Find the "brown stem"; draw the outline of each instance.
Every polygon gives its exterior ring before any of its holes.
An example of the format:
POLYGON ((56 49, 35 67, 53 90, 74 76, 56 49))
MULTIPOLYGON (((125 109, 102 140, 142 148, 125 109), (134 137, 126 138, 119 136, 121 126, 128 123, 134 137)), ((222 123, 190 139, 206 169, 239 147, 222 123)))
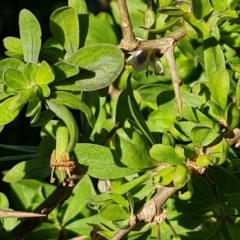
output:
POLYGON ((119 240, 121 239, 133 229, 136 225, 136 219, 134 218, 130 220, 130 223, 128 228, 120 230, 110 239, 112 240, 119 240))
POLYGON ((0 218, 28 218, 39 217, 43 217, 47 216, 45 214, 41 214, 30 212, 15 211, 9 210, 4 210, 0 209, 0 218))
POLYGON ((172 80, 174 90, 177 103, 179 114, 181 118, 182 116, 182 103, 180 91, 180 81, 178 73, 177 68, 176 62, 174 56, 174 46, 172 46, 165 52, 165 56, 168 63, 168 67, 169 67, 172 80))
MULTIPOLYGON (((123 46, 128 45, 131 50, 132 46, 134 48, 137 46, 138 42, 133 31, 133 29, 129 14, 126 2, 126 0, 117 0, 121 22, 122 31, 123 37, 121 43, 123 46)), ((124 49, 128 51, 130 50, 128 49, 124 49)))
MULTIPOLYGON (((35 213, 45 214, 47 215, 54 209, 59 205, 63 204, 64 201, 70 197, 74 187, 77 184, 84 175, 84 174, 80 168, 76 167, 75 173, 73 171, 71 179, 67 178, 64 182, 67 183, 71 181, 74 185, 74 186, 70 186, 70 184, 66 184, 64 187, 64 184, 60 184, 51 194, 51 195, 34 210, 35 213)), ((14 239, 19 240, 23 239, 23 237, 33 230, 35 228, 41 223, 45 221, 46 221, 47 217, 41 217, 37 218, 27 218, 25 219, 16 226, 10 233, 10 234, 14 239)))
POLYGON ((141 221, 147 222, 151 222, 156 215, 160 214, 162 208, 165 203, 177 190, 177 188, 172 186, 168 186, 170 187, 160 187, 157 192, 149 201, 145 203, 142 209, 136 214, 136 218, 134 218, 134 221, 130 221, 130 225, 127 229, 119 230, 112 239, 113 240, 118 240, 125 236, 127 234, 136 226, 138 222, 143 222, 141 221))

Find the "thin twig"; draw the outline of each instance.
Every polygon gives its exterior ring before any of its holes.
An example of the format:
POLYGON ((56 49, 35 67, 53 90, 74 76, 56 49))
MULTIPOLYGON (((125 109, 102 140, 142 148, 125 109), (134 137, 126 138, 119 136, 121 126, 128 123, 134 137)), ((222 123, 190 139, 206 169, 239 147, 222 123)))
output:
POLYGON ((45 217, 46 215, 47 214, 42 214, 31 212, 14 211, 12 210, 4 210, 0 209, 0 218, 26 218, 41 217, 45 217))
MULTIPOLYGON (((64 182, 70 182, 70 181, 74 183, 74 186, 71 186, 67 184, 64 187, 64 184, 60 184, 51 194, 51 195, 42 202, 33 212, 47 215, 54 209, 59 205, 63 204, 64 201, 70 197, 74 187, 82 178, 84 175, 83 171, 79 168, 77 166, 75 170, 72 174, 71 179, 67 178, 64 182)), ((35 228, 41 223, 45 221, 46 221, 47 217, 41 217, 37 218, 29 218, 25 219, 16 226, 10 233, 11 236, 16 240, 21 240, 21 239, 35 228)))
MULTIPOLYGON (((127 6, 125 0, 117 0, 121 22, 121 24, 123 36, 121 43, 121 44, 125 45, 127 43, 128 46, 129 44, 129 48, 134 48, 138 45, 138 41, 135 36, 129 14, 127 6)), ((129 51, 129 49, 127 49, 125 50, 129 51)))
POLYGON ((174 56, 174 46, 171 46, 165 53, 166 60, 167 60, 170 71, 173 86, 176 99, 179 113, 179 114, 182 119, 182 103, 180 91, 180 81, 178 73, 177 68, 176 62, 174 56))
POLYGON ((136 225, 136 219, 134 218, 133 217, 130 221, 129 227, 125 229, 120 230, 110 239, 113 240, 119 240, 123 238, 121 237, 123 237, 131 231, 136 225))

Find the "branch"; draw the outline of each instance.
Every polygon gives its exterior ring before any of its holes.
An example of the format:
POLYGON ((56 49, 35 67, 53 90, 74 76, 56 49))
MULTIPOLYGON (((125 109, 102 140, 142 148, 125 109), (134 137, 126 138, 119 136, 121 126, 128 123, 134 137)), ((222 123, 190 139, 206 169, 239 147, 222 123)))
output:
POLYGON ((128 228, 126 229, 120 230, 116 233, 112 239, 113 240, 119 240, 126 235, 136 226, 138 222, 151 222, 154 218, 156 216, 160 214, 162 210, 162 208, 165 203, 177 190, 177 188, 172 186, 168 186, 170 187, 162 187, 158 188, 157 192, 149 201, 145 203, 141 210, 135 215, 135 218, 130 219, 130 224, 128 228))
POLYGON ((41 214, 30 212, 15 211, 9 210, 4 210, 0 209, 0 218, 28 218, 39 217, 43 217, 47 216, 45 214, 41 214))
POLYGON ((182 103, 180 91, 180 82, 181 82, 178 75, 176 62, 174 56, 174 46, 172 45, 165 53, 166 60, 167 60, 170 71, 173 86, 176 99, 179 113, 179 114, 182 119, 182 103))
POLYGON ((125 44, 129 46, 129 49, 126 49, 124 50, 131 51, 132 46, 133 48, 137 46, 138 42, 133 31, 132 23, 131 23, 129 14, 127 6, 125 0, 117 0, 117 2, 119 10, 121 22, 121 24, 123 36, 121 43, 124 47, 125 44))
MULTIPOLYGON (((63 183, 58 186, 45 201, 40 204, 34 211, 36 213, 45 214, 46 216, 55 208, 59 205, 64 204, 62 203, 70 197, 74 187, 81 179, 84 175, 83 171, 79 168, 78 169, 77 165, 75 170, 72 174, 71 178, 67 178, 64 182, 66 183, 70 182, 74 184, 74 186, 71 185, 73 184, 68 184, 64 185, 63 183)), ((47 217, 40 217, 38 218, 27 218, 25 219, 16 226, 10 233, 10 234, 13 238, 17 240, 21 240, 26 235, 35 228, 41 223, 45 221, 46 221, 47 217)))

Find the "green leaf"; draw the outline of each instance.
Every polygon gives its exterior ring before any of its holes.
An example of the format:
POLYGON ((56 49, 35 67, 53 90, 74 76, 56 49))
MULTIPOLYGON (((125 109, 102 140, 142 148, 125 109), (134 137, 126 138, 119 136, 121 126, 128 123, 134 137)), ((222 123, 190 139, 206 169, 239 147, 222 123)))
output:
POLYGON ((151 172, 146 172, 146 173, 139 177, 135 178, 132 180, 128 182, 114 188, 111 192, 116 193, 122 195, 128 192, 135 187, 136 187, 143 183, 144 182, 146 182, 150 177, 151 179, 151 172))
POLYGON ((67 127, 70 135, 69 140, 67 151, 68 152, 72 152, 75 147, 77 143, 78 139, 79 132, 78 129, 76 122, 74 118, 70 112, 65 106, 58 104, 55 103, 50 100, 46 100, 46 102, 50 110, 55 113, 58 118, 62 119, 65 124, 67 127))
POLYGON ((17 90, 27 89, 31 84, 31 82, 25 78, 24 77, 21 71, 18 70, 13 68, 8 68, 4 73, 4 77, 3 75, 4 82, 7 86, 8 87, 17 90))
POLYGON ((19 20, 19 24, 21 41, 24 55, 24 61, 27 62, 32 62, 37 63, 41 46, 41 29, 39 23, 37 19, 29 10, 25 9, 24 9, 20 11, 19 20))
POLYGON ((227 108, 225 113, 225 117, 228 128, 232 130, 238 126, 239 125, 240 115, 239 109, 237 108, 236 104, 232 102, 232 103, 229 104, 227 108))
POLYGON ((218 70, 212 74, 209 80, 209 87, 212 95, 212 99, 220 106, 223 111, 225 111, 227 106, 227 100, 230 87, 230 78, 227 70, 225 69, 222 69, 218 70))
POLYGON ((115 30, 114 22, 110 14, 105 12, 102 12, 97 15, 91 14, 89 14, 89 25, 85 44, 88 46, 95 44, 102 43, 108 43, 116 45, 118 44, 118 41, 117 36, 115 30), (105 31, 107 27, 108 31, 105 31))
POLYGON ((79 46, 79 29, 78 16, 76 10, 70 7, 62 7, 53 12, 53 13, 50 18, 50 29, 53 35, 59 42, 64 48, 69 55, 70 55, 74 54, 77 50, 79 46))
POLYGON ((8 56, 12 58, 22 59, 24 58, 23 53, 22 44, 20 39, 15 37, 7 37, 3 39, 3 41, 4 47, 8 50, 4 53, 8 56))
POLYGON ((218 133, 209 127, 208 126, 196 125, 192 130, 192 137, 193 145, 197 147, 201 147, 206 146, 213 142, 219 135, 218 133))
POLYGON ((54 87, 59 90, 78 91, 90 91, 104 88, 112 83, 118 76, 122 70, 124 62, 124 55, 120 49, 113 45, 107 44, 98 44, 82 48, 73 55, 67 60, 68 63, 76 65, 80 67, 80 74, 76 76, 61 82, 54 84, 54 87))
POLYGON ((4 101, 4 102, 0 104, 0 125, 5 125, 10 122, 14 120, 19 113, 21 109, 16 109, 16 111, 12 112, 9 111, 9 107, 14 100, 14 97, 11 97, 5 100, 4 101))
POLYGON ((194 15, 196 19, 202 19, 206 16, 210 14, 211 11, 213 10, 211 6, 208 1, 202 0, 191 0, 192 8, 194 15))
POLYGON ((186 12, 177 7, 171 6, 166 6, 168 7, 161 8, 159 11, 160 14, 163 14, 171 16, 182 16, 186 14, 186 12))
POLYGON ((0 204, 0 208, 3 209, 8 209, 9 208, 9 204, 8 199, 5 194, 4 195, 1 191, 0 194, 0 200, 1 198, 0 204))
POLYGON ((40 84, 42 85, 38 85, 37 88, 38 92, 38 96, 41 98, 45 98, 49 97, 50 93, 50 89, 48 85, 44 84, 40 84))
POLYGON ((84 209, 87 205, 86 199, 90 196, 95 196, 96 192, 93 185, 90 177, 86 174, 81 180, 74 188, 72 196, 65 202, 67 205, 66 210, 63 216, 61 221, 62 225, 67 225, 71 222, 77 221, 76 220, 77 215, 81 214, 84 209), (76 206, 78 206, 77 208, 76 210, 76 206))
POLYGON ((177 153, 176 153, 174 148, 173 147, 161 144, 155 144, 150 150, 150 156, 154 159, 160 162, 166 163, 174 165, 178 165, 178 164, 183 162, 183 159, 179 157, 177 153))
POLYGON ((32 97, 34 93, 34 90, 32 89, 26 89, 28 90, 23 90, 19 92, 16 96, 14 96, 11 103, 8 108, 8 109, 10 112, 14 112, 19 109, 23 109, 22 108, 32 97))
POLYGON ((4 81, 3 80, 3 76, 5 71, 10 68, 20 70, 24 67, 24 63, 20 60, 13 58, 6 58, 0 61, 0 82, 4 81))
POLYGON ((85 44, 86 38, 88 34, 89 26, 89 14, 86 2, 85 0, 69 0, 68 2, 68 6, 74 8, 78 14, 79 25, 80 33, 80 48, 84 46, 85 44))
POLYGON ((103 207, 100 211, 100 216, 105 219, 110 221, 123 220, 129 219, 130 215, 122 206, 117 204, 111 203, 103 207))
POLYGON ((174 186, 178 188, 182 188, 186 183, 189 179, 190 178, 190 174, 186 165, 182 163, 179 163, 176 168, 175 171, 173 180, 174 186))
POLYGON ((149 153, 150 147, 146 139, 140 134, 138 132, 131 129, 123 128, 119 129, 118 129, 114 136, 115 148, 116 154, 120 161, 125 165, 131 168, 142 169, 151 167, 155 165, 157 163, 150 157, 149 153))
POLYGON ((146 138, 147 138, 152 145, 155 143, 155 140, 152 135, 141 113, 138 105, 134 97, 133 91, 131 83, 131 75, 129 75, 127 82, 128 99, 128 103, 131 114, 136 123, 138 127, 146 138))
POLYGON ((229 60, 229 64, 232 70, 237 71, 235 72, 240 72, 240 58, 238 57, 234 57, 229 60))
POLYGON ((218 165, 220 165, 224 163, 227 158, 229 149, 229 145, 227 140, 224 138, 223 137, 222 141, 212 147, 211 151, 209 152, 209 156, 214 157, 214 163, 218 165))
POLYGON ((32 62, 28 62, 24 67, 22 73, 25 79, 29 81, 30 84, 30 82, 35 83, 37 73, 38 69, 38 67, 36 63, 32 62))
POLYGON ((223 52, 220 45, 217 40, 214 36, 210 34, 207 38, 205 38, 203 43, 204 53, 205 70, 207 75, 208 79, 211 79, 212 75, 218 70, 226 69, 225 68, 225 61, 223 52))
POLYGON ((226 10, 228 7, 228 0, 220 0, 222 1, 216 0, 209 0, 210 3, 214 9, 221 12, 222 11, 226 10))
POLYGON ((240 78, 237 83, 236 90, 236 105, 238 108, 239 110, 240 108, 240 78))
POLYGON ((218 104, 217 105, 214 101, 210 100, 207 102, 207 106, 209 106, 209 109, 208 114, 213 118, 218 121, 222 120, 224 117, 224 113, 223 111, 218 104))
POLYGON ((82 111, 86 116, 91 127, 93 127, 95 123, 95 119, 93 114, 89 106, 83 102, 77 97, 71 93, 67 92, 59 91, 54 91, 56 92, 52 92, 50 96, 51 101, 56 103, 58 104, 62 104, 69 108, 76 109, 82 111))
POLYGON ((191 39, 196 39, 198 38, 198 34, 194 28, 186 21, 183 21, 183 27, 185 31, 187 36, 191 39))
POLYGON ((229 221, 226 221, 227 228, 232 239, 235 240, 233 239, 238 239, 239 235, 240 235, 239 222, 239 221, 235 223, 236 222, 231 221, 227 220, 229 221))
POLYGON ((74 150, 76 156, 76 160, 81 164, 87 166, 87 173, 92 176, 96 178, 105 179, 114 179, 123 177, 128 176, 132 174, 137 172, 137 170, 135 169, 131 169, 124 166, 118 159, 114 151, 106 147, 98 145, 90 144, 77 144, 74 150))
POLYGON ((164 168, 160 170, 157 174, 157 175, 154 176, 154 182, 156 183, 160 183, 162 185, 167 185, 171 183, 173 181, 174 175, 176 168, 174 167, 166 167, 168 168, 164 168))
POLYGON ((227 202, 224 208, 224 209, 228 214, 235 215, 239 215, 240 213, 239 200, 240 202, 240 193, 231 193, 227 195, 227 202))
POLYGON ((40 85, 44 84, 48 84, 53 81, 55 76, 54 77, 54 73, 50 66, 48 65, 46 61, 42 61, 39 67, 38 66, 38 70, 36 76, 36 83, 40 85))
POLYGON ((227 197, 228 194, 233 193, 240 193, 240 182, 238 178, 237 178, 232 174, 226 170, 224 168, 215 166, 216 167, 211 168, 211 172, 215 180, 217 192, 218 199, 223 202, 226 201, 227 197), (224 178, 224 182, 223 180, 224 178))
POLYGON ((173 137, 179 140, 186 142, 190 142, 191 140, 191 132, 192 128, 197 124, 191 122, 185 121, 182 122, 174 123, 171 125, 169 130, 173 137))
POLYGON ((71 77, 77 75, 79 72, 79 68, 75 65, 64 62, 58 62, 53 65, 52 64, 52 69, 55 75, 54 83, 58 82, 71 77))
POLYGON ((26 114, 27 117, 32 117, 36 115, 39 115, 40 114, 42 105, 40 100, 38 96, 35 96, 35 97, 29 100, 27 109, 26 114))
POLYGON ((208 155, 199 155, 196 160, 196 165, 199 166, 207 166, 212 164, 213 163, 213 159, 208 155))
POLYGON ((17 164, 11 169, 9 170, 5 176, 4 175, 3 181, 8 182, 13 182, 18 181, 22 179, 32 179, 30 178, 39 179, 43 179, 49 176, 51 172, 51 168, 46 166, 43 166, 40 161, 39 159, 31 159, 33 160, 24 161, 17 164))

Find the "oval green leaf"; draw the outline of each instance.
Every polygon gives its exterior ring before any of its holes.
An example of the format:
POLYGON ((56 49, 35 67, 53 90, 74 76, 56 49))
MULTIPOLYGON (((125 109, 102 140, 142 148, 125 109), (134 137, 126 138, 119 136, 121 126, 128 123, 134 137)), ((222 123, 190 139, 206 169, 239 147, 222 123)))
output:
POLYGON ((22 9, 19 16, 19 21, 20 35, 24 56, 24 61, 27 62, 32 62, 37 63, 41 46, 41 37, 42 37, 40 25, 37 19, 29 10, 25 9, 22 9))
POLYGON ((123 69, 124 59, 124 55, 120 49, 113 45, 109 44, 97 44, 91 46, 82 48, 68 59, 67 58, 67 62, 76 65, 80 67, 80 74, 76 76, 61 82, 54 84, 54 87, 59 90, 80 91, 91 91, 104 88, 112 83, 118 76, 123 69))
POLYGON ((177 153, 176 153, 174 148, 170 146, 161 144, 155 144, 150 150, 150 156, 154 159, 160 162, 166 163, 174 165, 178 165, 179 163, 183 163, 184 158, 183 160, 181 157, 179 157, 177 153))
POLYGON ((71 55, 76 52, 79 46, 79 28, 78 17, 77 13, 74 8, 68 7, 62 7, 53 12, 53 13, 50 18, 50 29, 53 35, 61 44, 69 55, 71 55))
POLYGON ((134 173, 138 172, 138 170, 136 169, 132 169, 128 168, 121 163, 117 157, 114 151, 106 147, 98 145, 93 144, 89 144, 85 143, 87 144, 77 144, 74 150, 75 155, 75 159, 81 164, 86 166, 87 172, 90 175, 96 178, 103 179, 115 179, 128 176, 133 174, 134 173))

